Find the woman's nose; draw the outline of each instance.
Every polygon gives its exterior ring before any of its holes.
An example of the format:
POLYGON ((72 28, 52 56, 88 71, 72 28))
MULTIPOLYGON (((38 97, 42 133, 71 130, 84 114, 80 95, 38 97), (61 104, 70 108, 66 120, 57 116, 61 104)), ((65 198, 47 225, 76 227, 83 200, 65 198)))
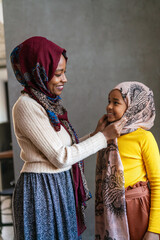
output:
POLYGON ((61 77, 61 79, 63 82, 64 83, 68 82, 67 81, 67 79, 65 73, 63 73, 61 77))

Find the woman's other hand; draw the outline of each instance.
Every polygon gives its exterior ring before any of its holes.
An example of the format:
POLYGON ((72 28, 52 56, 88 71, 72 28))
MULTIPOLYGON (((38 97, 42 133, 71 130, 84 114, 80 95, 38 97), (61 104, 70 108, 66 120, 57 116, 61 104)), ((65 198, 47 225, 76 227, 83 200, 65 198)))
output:
POLYGON ((106 138, 107 140, 112 139, 114 139, 120 136, 120 134, 127 120, 124 118, 122 118, 122 119, 107 126, 107 128, 106 126, 102 132, 106 138))
POLYGON ((160 238, 159 239, 159 234, 158 234, 151 232, 148 231, 148 233, 147 231, 143 239, 144 240, 159 240, 160 238))
POLYGON ((105 115, 107 114, 103 115, 103 118, 102 116, 98 122, 97 126, 94 132, 89 135, 92 136, 93 136, 100 131, 100 132, 104 132, 103 131, 107 125, 107 115, 105 115))

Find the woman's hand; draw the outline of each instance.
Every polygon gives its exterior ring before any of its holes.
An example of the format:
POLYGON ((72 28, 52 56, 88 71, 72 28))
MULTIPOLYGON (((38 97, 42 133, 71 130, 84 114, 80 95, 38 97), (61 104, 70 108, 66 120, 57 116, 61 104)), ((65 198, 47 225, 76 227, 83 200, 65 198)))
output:
POLYGON ((124 118, 122 118, 122 119, 118 121, 108 125, 107 119, 107 115, 105 114, 98 122, 96 129, 93 133, 90 134, 90 136, 93 136, 100 131, 101 132, 103 133, 106 138, 106 140, 113 139, 114 139, 120 136, 121 131, 123 128, 127 120, 124 118))
POLYGON ((106 138, 107 140, 114 139, 120 136, 120 134, 127 120, 124 118, 122 118, 122 119, 107 126, 107 128, 106 126, 102 132, 106 138))
POLYGON ((144 240, 159 240, 160 238, 159 239, 159 234, 158 234, 151 232, 148 231, 148 233, 147 231, 143 239, 144 240))
POLYGON ((94 132, 89 135, 92 136, 93 136, 100 131, 100 132, 104 132, 103 131, 107 125, 108 124, 107 119, 107 115, 105 115, 107 114, 103 115, 103 118, 102 116, 98 122, 97 126, 94 132))

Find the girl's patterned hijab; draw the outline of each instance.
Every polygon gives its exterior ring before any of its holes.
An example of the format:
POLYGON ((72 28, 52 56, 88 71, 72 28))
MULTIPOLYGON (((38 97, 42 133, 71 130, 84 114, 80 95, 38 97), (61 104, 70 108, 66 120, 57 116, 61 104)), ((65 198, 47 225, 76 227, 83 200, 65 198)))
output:
MULTIPOLYGON (((21 92, 23 93, 26 92, 41 105, 43 106, 47 113, 51 124, 56 131, 60 131, 62 125, 70 135, 73 143, 78 143, 78 138, 73 128, 68 120, 67 113, 66 109, 62 105, 60 97, 52 94, 48 88, 48 83, 53 77, 61 56, 63 53, 63 55, 67 61, 66 50, 60 47, 54 43, 43 37, 33 37, 28 39, 14 49, 11 54, 11 61, 14 73, 17 79, 25 89, 21 92)), ((72 166, 73 173, 73 177, 75 188, 75 194, 76 208, 77 218, 78 232, 79 236, 85 229, 84 216, 84 209, 86 206, 85 201, 91 198, 83 171, 83 161, 78 163, 72 166)))
POLYGON ((152 90, 143 84, 139 82, 124 82, 117 85, 114 89, 120 90, 122 96, 127 105, 127 109, 124 115, 125 118, 126 116, 127 122, 123 130, 122 129, 122 134, 136 130, 138 128, 142 128, 146 130, 148 130, 154 125, 155 115, 155 108, 153 94, 152 90))
MULTIPOLYGON (((117 139, 108 141, 108 145, 107 148, 102 150, 98 153, 96 171, 96 187, 95 204, 96 226, 95 231, 96 235, 95 239, 121 239, 128 240, 130 239, 129 234, 128 224, 126 210, 125 197, 124 176, 123 167, 119 152, 117 143, 117 139)), ((116 89, 120 90, 123 98, 127 105, 127 109, 123 116, 127 119, 127 121, 123 129, 121 134, 126 134, 134 131, 139 128, 142 128, 148 130, 154 125, 155 113, 155 109, 153 96, 153 92, 148 87, 141 83, 137 82, 123 82, 116 86, 112 91, 116 89)))

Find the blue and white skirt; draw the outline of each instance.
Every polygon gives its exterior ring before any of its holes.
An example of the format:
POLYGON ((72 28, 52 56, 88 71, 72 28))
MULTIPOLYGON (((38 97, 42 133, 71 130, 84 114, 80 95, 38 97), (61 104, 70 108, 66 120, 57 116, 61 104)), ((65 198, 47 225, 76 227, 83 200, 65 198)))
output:
POLYGON ((22 173, 16 185, 13 197, 13 204, 15 236, 15 240, 78 240, 77 225, 75 203, 75 201, 72 180, 70 171, 63 172, 54 174, 38 173, 22 173))

